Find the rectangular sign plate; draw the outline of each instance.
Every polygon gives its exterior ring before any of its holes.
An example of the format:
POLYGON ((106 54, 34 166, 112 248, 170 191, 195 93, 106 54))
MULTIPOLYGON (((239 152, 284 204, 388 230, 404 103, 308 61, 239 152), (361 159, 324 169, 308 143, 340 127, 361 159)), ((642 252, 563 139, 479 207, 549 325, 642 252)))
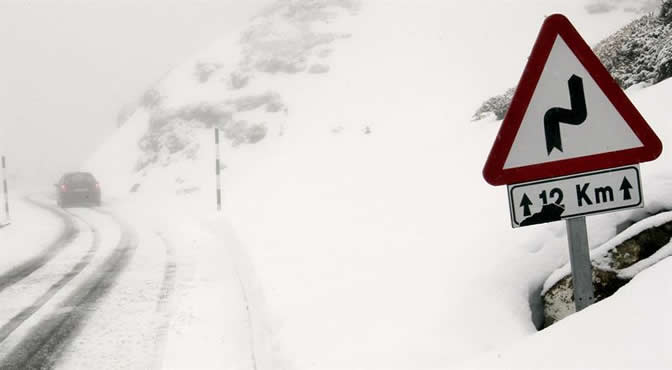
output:
POLYGON ((639 165, 632 165, 623 167, 573 175, 517 184, 507 186, 512 224, 514 228, 556 221, 568 218, 604 213, 630 208, 643 207, 639 165))

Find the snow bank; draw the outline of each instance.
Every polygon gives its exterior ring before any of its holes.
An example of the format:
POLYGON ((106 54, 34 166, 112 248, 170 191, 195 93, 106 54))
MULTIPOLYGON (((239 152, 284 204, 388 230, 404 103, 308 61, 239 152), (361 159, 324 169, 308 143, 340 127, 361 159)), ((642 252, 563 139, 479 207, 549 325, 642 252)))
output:
POLYGON ((539 369, 552 368, 603 369, 626 368, 638 369, 653 368, 663 368, 672 362, 672 358, 668 346, 672 329, 672 323, 668 318, 669 306, 672 301, 672 290, 668 281, 672 276, 672 259, 668 258, 637 275, 630 283, 622 288, 613 296, 557 323, 543 331, 511 344, 503 344, 501 348, 492 351, 477 360, 464 364, 464 368, 492 368, 539 369))
MULTIPOLYGON (((12 268, 28 261, 46 251, 50 244, 58 238, 65 226, 57 214, 36 204, 28 202, 23 198, 10 197, 12 223, 6 227, 0 229, 0 247, 2 255, 0 259, 0 275, 8 271, 12 268)), ((2 205, 4 209, 4 199, 2 205)))

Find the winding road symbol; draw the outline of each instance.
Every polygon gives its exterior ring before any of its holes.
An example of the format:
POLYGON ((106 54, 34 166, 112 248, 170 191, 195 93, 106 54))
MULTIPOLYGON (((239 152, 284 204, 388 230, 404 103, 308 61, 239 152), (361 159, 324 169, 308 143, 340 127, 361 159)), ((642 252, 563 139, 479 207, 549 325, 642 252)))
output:
POLYGON ((560 123, 575 125, 580 125, 584 123, 587 117, 587 111, 582 78, 576 75, 572 75, 568 81, 569 93, 570 95, 571 109, 556 107, 549 109, 544 116, 544 125, 547 151, 549 156, 553 149, 555 148, 562 152, 563 151, 560 130, 560 123))

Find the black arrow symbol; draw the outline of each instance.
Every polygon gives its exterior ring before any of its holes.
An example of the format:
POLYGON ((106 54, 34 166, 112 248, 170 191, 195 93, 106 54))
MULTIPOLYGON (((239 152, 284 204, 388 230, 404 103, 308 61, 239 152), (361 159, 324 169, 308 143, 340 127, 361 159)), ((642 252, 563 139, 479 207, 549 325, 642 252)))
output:
POLYGON ((527 217, 531 215, 530 206, 534 203, 532 203, 527 195, 527 194, 524 193, 522 200, 520 204, 520 207, 524 207, 524 217, 527 217))
POLYGON ((619 190, 623 191, 623 199, 625 200, 629 200, 632 198, 630 192, 630 190, 634 188, 633 187, 627 179, 625 176, 619 190))
POLYGON ((585 122, 587 115, 586 105, 582 79, 576 75, 572 75, 568 81, 569 92, 570 94, 571 110, 558 107, 551 108, 545 113, 544 122, 547 150, 549 156, 554 147, 563 152, 560 131, 560 123, 564 123, 574 125, 580 125, 585 122))

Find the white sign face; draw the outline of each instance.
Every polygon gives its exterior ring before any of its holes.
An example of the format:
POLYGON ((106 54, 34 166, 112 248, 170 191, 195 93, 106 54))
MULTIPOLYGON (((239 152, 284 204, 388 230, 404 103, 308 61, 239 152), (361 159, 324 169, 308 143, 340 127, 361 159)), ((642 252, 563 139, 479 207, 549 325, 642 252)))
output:
POLYGON ((507 186, 512 224, 514 228, 518 227, 550 222, 568 218, 608 212, 643 206, 640 176, 638 164, 624 167, 512 185, 507 186))
POLYGON ((556 38, 545 66, 504 164, 504 169, 508 169, 636 148, 643 147, 643 144, 573 52, 559 34, 556 38))

